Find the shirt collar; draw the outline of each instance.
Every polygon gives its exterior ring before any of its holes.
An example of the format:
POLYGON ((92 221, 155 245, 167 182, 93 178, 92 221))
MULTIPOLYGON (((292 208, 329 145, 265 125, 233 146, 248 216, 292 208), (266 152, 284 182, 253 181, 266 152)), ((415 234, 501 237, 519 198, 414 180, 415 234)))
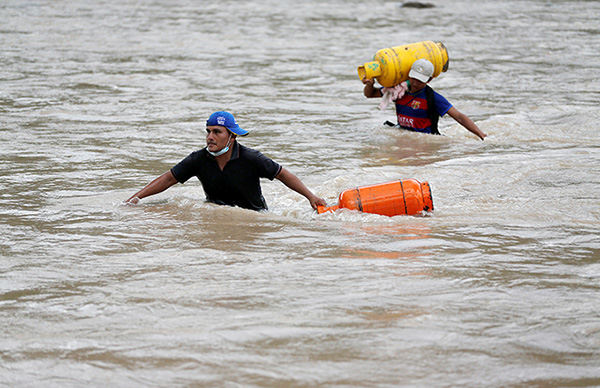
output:
POLYGON ((238 158, 239 156, 239 146, 237 140, 234 139, 233 141, 232 148, 232 152, 230 160, 233 160, 238 158))

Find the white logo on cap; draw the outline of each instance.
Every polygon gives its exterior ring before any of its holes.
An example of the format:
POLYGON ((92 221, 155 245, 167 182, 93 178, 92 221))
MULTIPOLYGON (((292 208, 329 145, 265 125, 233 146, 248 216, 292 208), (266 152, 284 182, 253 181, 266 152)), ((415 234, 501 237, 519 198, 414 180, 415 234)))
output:
POLYGON ((226 118, 222 116, 218 116, 217 119, 218 126, 219 125, 224 126, 226 118))

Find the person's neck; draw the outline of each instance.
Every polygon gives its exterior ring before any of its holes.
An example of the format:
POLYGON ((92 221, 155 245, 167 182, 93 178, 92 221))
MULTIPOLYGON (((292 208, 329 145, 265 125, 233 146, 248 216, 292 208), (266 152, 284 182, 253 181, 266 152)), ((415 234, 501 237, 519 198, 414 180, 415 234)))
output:
POLYGON ((215 159, 217 163, 221 170, 223 170, 225 166, 231 159, 234 147, 236 141, 232 139, 232 141, 227 152, 221 155, 217 156, 215 156, 215 159))
POLYGON ((426 85, 419 89, 415 90, 414 89, 414 88, 411 84, 411 87, 409 91, 410 93, 415 94, 421 91, 426 88, 425 87, 426 85))

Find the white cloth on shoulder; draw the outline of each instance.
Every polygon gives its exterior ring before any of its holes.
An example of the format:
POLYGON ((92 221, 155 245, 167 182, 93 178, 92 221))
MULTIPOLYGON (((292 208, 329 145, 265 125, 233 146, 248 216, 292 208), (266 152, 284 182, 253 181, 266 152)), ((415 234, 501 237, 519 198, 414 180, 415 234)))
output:
POLYGON ((408 85, 407 80, 399 84, 392 87, 384 87, 382 90, 383 96, 379 108, 384 111, 386 107, 394 101, 400 98, 405 94, 408 89, 408 85))

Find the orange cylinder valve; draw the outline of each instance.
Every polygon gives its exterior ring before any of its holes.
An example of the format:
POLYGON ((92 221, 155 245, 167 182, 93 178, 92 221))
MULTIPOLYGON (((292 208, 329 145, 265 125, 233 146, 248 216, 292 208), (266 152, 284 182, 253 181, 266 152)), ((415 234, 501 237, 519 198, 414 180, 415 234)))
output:
POLYGON ((389 216, 404 215, 415 215, 425 211, 434 211, 430 185, 426 182, 421 183, 414 179, 404 179, 401 180, 367 186, 364 186, 346 190, 340 193, 338 204, 330 207, 318 206, 317 211, 319 214, 333 211, 343 208, 369 213, 389 216))

